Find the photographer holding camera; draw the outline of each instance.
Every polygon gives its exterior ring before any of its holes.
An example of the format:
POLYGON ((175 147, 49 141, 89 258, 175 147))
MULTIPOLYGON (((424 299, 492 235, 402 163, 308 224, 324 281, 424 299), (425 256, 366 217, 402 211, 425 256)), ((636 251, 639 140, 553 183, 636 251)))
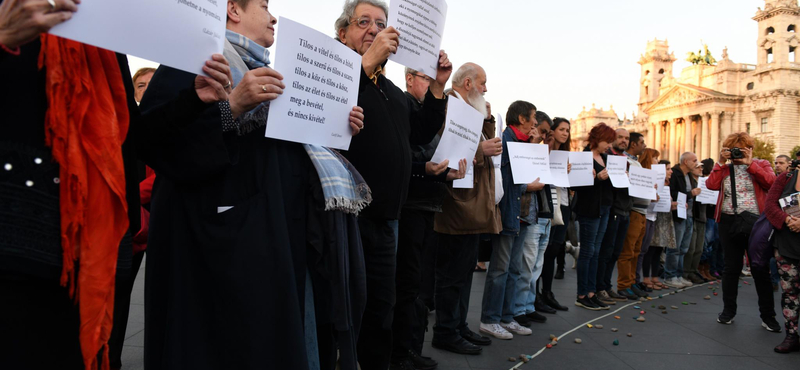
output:
MULTIPOLYGON (((709 190, 720 190, 716 210, 715 218, 718 223, 721 244, 724 249, 725 264, 722 282, 724 308, 717 321, 723 324, 731 324, 737 311, 738 281, 743 265, 743 257, 748 248, 750 234, 755 222, 764 211, 766 204, 766 196, 776 177, 769 162, 765 160, 752 158, 754 141, 746 132, 731 134, 724 140, 718 163, 714 167, 706 183, 709 190)), ((758 303, 763 327, 772 332, 780 332, 781 328, 775 318, 775 312, 772 285, 768 268, 752 268, 752 274, 758 297, 758 303)))

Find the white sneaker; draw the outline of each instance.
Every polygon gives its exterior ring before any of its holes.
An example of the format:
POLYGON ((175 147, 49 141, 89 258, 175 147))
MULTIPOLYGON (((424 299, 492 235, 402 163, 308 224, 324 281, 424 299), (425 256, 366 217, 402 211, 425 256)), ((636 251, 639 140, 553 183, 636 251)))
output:
POLYGON ((693 286, 693 283, 690 281, 682 277, 680 278, 679 278, 681 282, 684 286, 685 287, 689 287, 693 286))
POLYGON ((500 323, 501 326, 509 332, 515 334, 524 336, 531 335, 532 331, 530 328, 524 327, 514 320, 509 323, 500 323))
POLYGON ((479 330, 480 332, 494 337, 499 339, 508 340, 512 339, 513 335, 505 329, 499 324, 487 324, 481 323, 479 330))
POLYGON ((677 288, 682 288, 685 286, 681 281, 674 277, 670 278, 663 281, 664 284, 670 287, 677 288))

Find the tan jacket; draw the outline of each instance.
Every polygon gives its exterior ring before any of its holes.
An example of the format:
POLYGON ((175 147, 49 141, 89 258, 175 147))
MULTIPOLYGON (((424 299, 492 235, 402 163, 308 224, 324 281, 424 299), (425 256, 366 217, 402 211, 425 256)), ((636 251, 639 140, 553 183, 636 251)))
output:
MULTIPOLYGON (((473 189, 453 189, 452 182, 448 184, 447 193, 444 197, 441 213, 437 213, 435 217, 434 228, 436 232, 453 235, 481 234, 483 233, 498 234, 502 229, 499 207, 495 203, 495 177, 491 157, 484 155, 480 143, 475 156, 476 163, 474 167, 473 189)), ((486 138, 490 139, 495 137, 495 124, 493 119, 484 121, 481 142, 486 138)), ((451 93, 450 98, 458 98, 455 94, 451 93)))

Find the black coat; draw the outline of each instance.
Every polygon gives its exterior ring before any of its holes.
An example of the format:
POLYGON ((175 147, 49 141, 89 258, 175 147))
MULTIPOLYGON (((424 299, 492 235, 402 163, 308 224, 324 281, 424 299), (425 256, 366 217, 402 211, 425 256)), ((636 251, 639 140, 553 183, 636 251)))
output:
POLYGON ((300 144, 264 138, 264 127, 243 136, 222 132, 220 111, 217 105, 202 103, 192 88, 194 75, 163 66, 154 75, 142 102, 143 119, 154 129, 141 133, 139 150, 144 161, 157 172, 152 199, 145 286, 145 367, 150 370, 187 368, 196 369, 261 369, 265 366, 283 369, 307 369, 302 319, 306 266, 306 217, 311 165, 308 156, 300 144), (153 116, 154 109, 166 103, 172 116, 153 116), (222 213, 217 207, 234 207, 222 213), (164 124, 161 131, 153 122, 164 124))
MULTIPOLYGON (((686 184, 685 175, 678 164, 672 167, 673 172, 670 181, 670 191, 672 200, 677 202, 677 197, 679 192, 687 194, 687 203, 691 200, 695 198, 690 192, 697 187, 697 183, 693 176, 689 173, 690 184, 686 184)), ((677 215, 677 210, 672 210, 673 220, 677 221, 681 219, 677 215)), ((694 208, 687 210, 687 217, 694 214, 694 208)), ((698 205, 695 201, 694 206, 698 205)))
POLYGON ((429 91, 420 110, 416 110, 410 105, 403 91, 382 75, 378 76, 378 86, 361 69, 358 103, 364 110, 364 129, 352 139, 349 150, 342 153, 358 170, 372 190, 373 202, 361 212, 359 216, 392 220, 399 218, 401 209, 407 197, 412 163, 411 144, 422 145, 430 143, 445 121, 446 99, 436 99, 429 91))

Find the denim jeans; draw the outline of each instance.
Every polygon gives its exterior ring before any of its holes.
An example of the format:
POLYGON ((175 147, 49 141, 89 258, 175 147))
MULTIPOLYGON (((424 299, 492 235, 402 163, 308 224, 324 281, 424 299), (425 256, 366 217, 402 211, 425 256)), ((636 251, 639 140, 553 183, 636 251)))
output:
POLYGON ((510 273, 511 261, 520 261, 525 235, 530 226, 522 224, 518 235, 492 235, 492 254, 486 276, 484 292, 482 301, 481 322, 487 324, 492 324, 502 322, 511 322, 513 318, 513 309, 516 296, 515 291, 516 285, 519 275, 510 273))
POLYGON ((539 218, 538 223, 530 226, 525 234, 522 249, 522 257, 512 261, 510 270, 512 275, 517 274, 519 277, 516 284, 516 297, 514 303, 513 316, 517 316, 535 312, 534 304, 536 292, 536 281, 541 274, 544 261, 544 255, 549 241, 552 219, 539 218))
POLYGON ((610 211, 610 206, 601 206, 600 217, 594 217, 578 216, 578 222, 580 226, 580 253, 578 259, 577 269, 578 279, 577 283, 578 287, 578 296, 582 296, 596 292, 596 285, 597 269, 600 245, 605 234, 610 211))
POLYGON ((708 260, 710 268, 710 273, 717 273, 722 274, 724 266, 724 255, 723 248, 721 248, 719 238, 719 224, 713 219, 707 219, 706 234, 706 240, 708 252, 708 260))
POLYGON ((596 291, 602 291, 612 289, 611 280, 612 274, 623 248, 630 222, 629 216, 620 216, 612 212, 609 216, 607 224, 606 231, 601 243, 598 257, 597 278, 597 282, 596 291))
POLYGON ((684 257, 687 253, 690 247, 694 224, 693 219, 690 217, 686 219, 674 222, 676 237, 677 248, 673 249, 667 249, 666 254, 666 259, 664 271, 664 278, 667 279, 675 277, 679 278, 683 276, 684 264, 684 257))

